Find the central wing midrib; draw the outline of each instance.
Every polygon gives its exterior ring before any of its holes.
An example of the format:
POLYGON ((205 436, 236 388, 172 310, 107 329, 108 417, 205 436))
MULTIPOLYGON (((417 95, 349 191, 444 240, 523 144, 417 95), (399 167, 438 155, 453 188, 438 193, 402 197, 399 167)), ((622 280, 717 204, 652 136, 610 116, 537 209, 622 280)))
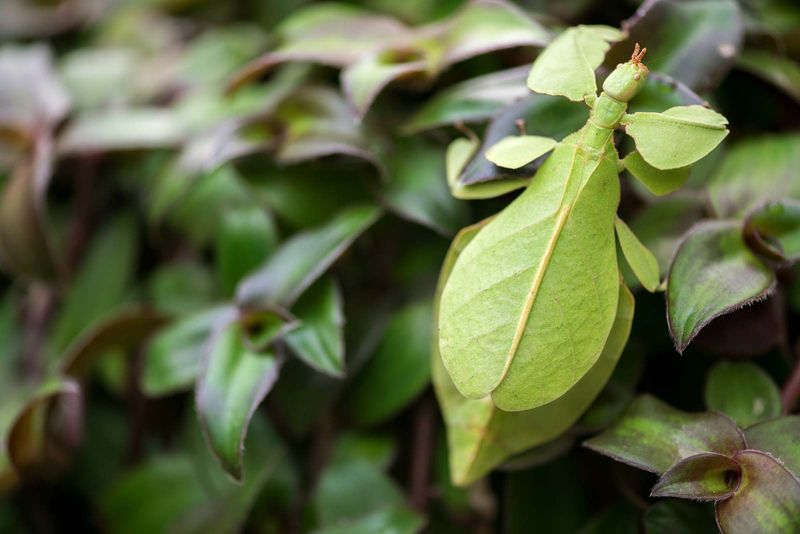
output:
MULTIPOLYGON (((515 357, 518 347, 528 322, 534 304, 554 251, 565 224, 573 207, 577 202, 582 192, 582 188, 577 193, 572 202, 565 205, 564 201, 570 185, 576 174, 576 166, 579 161, 586 166, 586 159, 578 157, 579 148, 575 147, 573 154, 573 159, 568 178, 565 182, 564 190, 562 194, 561 207, 553 229, 553 233, 550 238, 526 297, 525 301, 504 366, 503 370, 495 385, 501 384, 505 378, 515 357)), ((581 178, 584 173, 580 172, 581 178)))

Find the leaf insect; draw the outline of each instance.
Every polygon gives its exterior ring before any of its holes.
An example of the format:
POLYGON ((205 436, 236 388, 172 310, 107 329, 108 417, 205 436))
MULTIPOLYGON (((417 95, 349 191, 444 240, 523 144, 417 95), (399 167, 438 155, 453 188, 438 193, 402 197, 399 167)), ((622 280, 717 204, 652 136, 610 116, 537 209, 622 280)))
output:
MULTIPOLYGON (((612 42, 623 40, 625 34, 608 26, 578 26, 564 31, 535 59, 527 83, 532 91, 585 102, 592 110, 585 125, 559 142, 545 137, 525 135, 506 137, 487 150, 486 157, 498 166, 517 169, 552 151, 523 192, 476 234, 459 256, 441 294, 439 318, 439 347, 443 364, 459 393, 470 400, 490 397, 499 410, 525 411, 551 403, 566 394, 593 368, 602 353, 618 311, 621 278, 617 259, 615 233, 624 256, 646 289, 654 292, 660 284, 655 259, 616 214, 620 196, 619 173, 625 168, 658 195, 677 189, 688 176, 688 167, 712 151, 728 134, 726 118, 712 110, 698 105, 673 107, 663 112, 626 113, 627 106, 645 84, 649 71, 642 61, 647 50, 636 47, 630 60, 617 66, 605 80, 598 97, 594 70, 601 64, 612 42), (613 132, 622 125, 637 147, 621 161, 614 145, 613 132)), ((448 159, 463 161, 466 147, 460 147, 458 157, 448 153, 448 159)))

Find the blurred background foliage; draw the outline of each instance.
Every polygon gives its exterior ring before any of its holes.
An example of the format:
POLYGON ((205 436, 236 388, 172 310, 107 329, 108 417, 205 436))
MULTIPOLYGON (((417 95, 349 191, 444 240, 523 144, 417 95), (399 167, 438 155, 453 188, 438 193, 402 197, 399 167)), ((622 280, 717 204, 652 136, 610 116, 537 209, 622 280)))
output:
MULTIPOLYGON (((794 409, 800 289, 796 270, 800 155, 800 5, 792 0, 554 0, 503 1, 367 0, 333 4, 299 0, 3 0, 0 4, 0 423, 0 531, 217 532, 640 532, 714 532, 713 505, 648 497, 655 478, 581 448, 580 441, 616 422, 640 392, 685 411, 721 410, 745 428, 794 409), (503 209, 536 166, 503 170, 483 159, 485 148, 514 131, 522 117, 529 133, 562 138, 586 121, 586 107, 527 92, 524 79, 536 53, 566 26, 583 23, 622 26, 630 37, 610 50, 605 69, 624 59, 636 40, 647 46, 652 79, 634 107, 640 111, 708 101, 731 121, 731 136, 694 170, 685 188, 660 198, 624 174, 621 215, 657 257, 664 276, 682 237, 689 267, 672 269, 669 282, 694 287, 698 271, 713 270, 726 301, 707 303, 707 320, 766 294, 762 286, 777 287, 770 297, 710 322, 679 358, 669 336, 663 295, 638 291, 631 339, 611 380, 586 414, 560 438, 498 463, 496 470, 464 487, 452 485, 445 428, 430 385, 433 294, 450 241, 459 229, 503 209), (684 237, 695 223, 708 219, 728 220, 711 238, 745 243, 722 259, 702 254, 704 244, 684 237), (777 200, 789 222, 757 209, 777 200)), ((782 436, 798 436, 798 420, 787 417, 782 436)))

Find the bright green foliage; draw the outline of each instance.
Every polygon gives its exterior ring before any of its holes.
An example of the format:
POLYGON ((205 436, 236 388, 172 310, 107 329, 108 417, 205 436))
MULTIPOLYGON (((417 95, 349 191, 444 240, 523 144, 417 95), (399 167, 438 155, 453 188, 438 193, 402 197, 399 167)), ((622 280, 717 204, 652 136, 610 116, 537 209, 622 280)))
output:
POLYGON ((715 111, 699 106, 681 106, 671 108, 661 113, 641 112, 626 116, 623 120, 627 134, 634 138, 637 150, 645 161, 657 169, 665 170, 682 168, 692 164, 705 156, 719 144, 728 134, 727 119, 715 111))
POLYGON ((626 261, 633 271, 644 288, 651 292, 656 291, 660 283, 659 266, 655 257, 639 240, 623 220, 618 217, 615 220, 616 234, 622 251, 626 261))
POLYGON ((705 325, 716 317, 762 298, 772 291, 775 281, 774 273, 747 248, 742 238, 740 224, 732 221, 710 221, 698 225, 690 232, 681 244, 673 260, 668 277, 667 290, 668 318, 671 332, 677 349, 681 352, 705 325))
POLYGON ((708 409, 720 411, 733 419, 740 427, 745 428, 757 423, 771 419, 780 415, 782 410, 779 390, 769 375, 758 366, 748 363, 720 362, 712 368, 707 378, 705 389, 705 401, 708 409))
POLYGON ((543 51, 534 63, 528 77, 528 86, 533 92, 566 97, 574 101, 581 101, 596 93, 595 69, 601 65, 611 42, 622 40, 623 34, 619 30, 606 26, 578 26, 565 31, 543 51))
POLYGON ((537 136, 524 135, 504 138, 487 150, 486 154, 486 158, 493 163, 499 166, 510 169, 517 169, 527 164, 550 151, 556 146, 557 141, 549 138, 537 136))
MULTIPOLYGON (((454 386, 443 365, 438 349, 438 339, 434 338, 432 352, 433 382, 448 428, 449 458, 451 475, 455 483, 461 485, 469 484, 514 454, 551 440, 569 428, 586 409, 605 384, 617 362, 628 336, 633 315, 633 297, 625 286, 621 284, 617 313, 613 327, 597 363, 576 385, 560 398, 542 407, 520 412, 505 412, 498 409, 490 398, 473 400, 464 398, 454 386)), ((440 296, 457 257, 487 221, 462 230, 453 242, 440 275, 436 297, 440 296)))
POLYGON ((478 141, 459 137, 448 146, 446 157, 447 175, 447 181, 453 196, 460 199, 472 199, 489 198, 501 195, 526 186, 530 180, 524 179, 515 179, 493 181, 465 186, 459 182, 459 176, 471 158, 478 148, 478 141))
POLYGON ((690 168, 686 167, 664 170, 658 169, 649 164, 641 155, 638 151, 633 151, 622 160, 624 167, 652 193, 659 196, 671 193, 679 188, 685 183, 689 176, 690 172, 690 168))

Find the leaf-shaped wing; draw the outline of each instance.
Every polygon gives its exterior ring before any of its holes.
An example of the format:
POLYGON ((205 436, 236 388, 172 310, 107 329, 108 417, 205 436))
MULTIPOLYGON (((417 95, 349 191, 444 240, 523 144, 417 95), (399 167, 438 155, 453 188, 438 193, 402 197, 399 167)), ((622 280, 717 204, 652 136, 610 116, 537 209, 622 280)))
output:
POLYGON ((676 169, 690 165, 707 155, 728 135, 727 119, 718 113, 701 105, 673 107, 661 113, 653 112, 641 112, 626 116, 622 122, 626 127, 626 131, 634 140, 638 151, 646 162, 658 169, 676 169))
POLYGON ((538 93, 562 96, 574 101, 582 101, 586 96, 595 94, 597 89, 594 70, 602 63, 611 43, 623 39, 623 33, 612 27, 599 25, 591 26, 580 25, 566 30, 560 35, 538 56, 531 69, 527 84, 530 89, 538 93))
POLYGON ((486 158, 493 163, 498 166, 510 169, 517 169, 522 167, 550 151, 556 146, 557 141, 547 137, 529 135, 509 136, 502 139, 486 151, 486 158))
POLYGON ((440 345, 443 361, 459 391, 466 397, 480 399, 491 393, 495 404, 504 411, 528 410, 555 400, 572 387, 595 364, 611 328, 617 306, 619 279, 614 238, 614 216, 619 198, 616 155, 610 151, 602 158, 581 149, 569 138, 558 145, 532 181, 530 187, 475 236, 459 258, 441 296, 440 345))

